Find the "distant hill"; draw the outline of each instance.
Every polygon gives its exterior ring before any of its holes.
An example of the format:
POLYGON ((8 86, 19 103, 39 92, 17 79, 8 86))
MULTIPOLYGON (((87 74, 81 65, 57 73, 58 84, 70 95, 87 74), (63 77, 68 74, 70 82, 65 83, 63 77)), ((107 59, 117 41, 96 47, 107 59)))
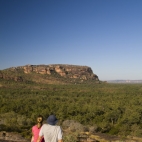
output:
POLYGON ((98 76, 95 74, 93 72, 91 68, 87 66, 70 65, 60 64, 54 64, 50 65, 28 65, 15 67, 11 67, 0 71, 0 78, 6 80, 22 81, 31 82, 38 82, 50 84, 57 84, 74 83, 83 83, 87 82, 98 83, 100 82, 98 76))
POLYGON ((142 80, 107 80, 108 83, 142 83, 142 80))

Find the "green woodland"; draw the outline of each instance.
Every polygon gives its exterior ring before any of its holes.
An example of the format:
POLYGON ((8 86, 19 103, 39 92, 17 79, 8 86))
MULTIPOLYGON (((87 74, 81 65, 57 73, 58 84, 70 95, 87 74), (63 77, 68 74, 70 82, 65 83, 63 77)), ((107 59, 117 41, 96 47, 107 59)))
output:
POLYGON ((92 126, 97 127, 96 132, 100 132, 109 134, 113 135, 128 136, 128 135, 142 137, 142 84, 110 84, 106 83, 94 84, 69 84, 59 85, 45 84, 30 82, 19 82, 4 80, 0 79, 0 131, 8 131, 17 132, 21 133, 24 137, 29 138, 31 137, 31 128, 35 123, 36 118, 39 114, 43 115, 45 121, 50 114, 56 114, 57 118, 58 118, 61 125, 63 121, 68 120, 74 120, 86 126, 92 126))

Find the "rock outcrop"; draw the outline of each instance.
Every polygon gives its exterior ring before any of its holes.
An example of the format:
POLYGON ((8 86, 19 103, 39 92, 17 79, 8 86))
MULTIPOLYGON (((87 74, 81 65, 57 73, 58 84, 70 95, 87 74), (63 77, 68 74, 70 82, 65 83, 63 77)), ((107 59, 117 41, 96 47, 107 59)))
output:
POLYGON ((8 132, 2 131, 0 133, 0 142, 28 142, 28 140, 27 140, 20 135, 20 134, 12 132, 8 132))
POLYGON ((19 81, 17 82, 22 82, 23 80, 22 76, 16 76, 18 75, 12 76, 8 74, 6 74, 0 71, 0 79, 10 80, 19 81))
POLYGON ((71 65, 57 64, 53 64, 51 65, 29 65, 14 67, 9 68, 4 70, 5 72, 0 71, 0 78, 2 79, 18 81, 23 81, 23 76, 22 76, 23 73, 28 75, 29 74, 33 73, 45 75, 51 76, 55 78, 65 78, 67 80, 78 80, 79 82, 83 82, 88 80, 92 80, 100 82, 99 81, 99 79, 97 75, 93 73, 92 69, 90 67, 86 66, 71 65), (7 72, 9 71, 10 73, 7 72), (22 74, 20 74, 21 72, 22 74))
POLYGON ((50 75, 54 73, 56 73, 61 76, 67 78, 65 77, 72 78, 76 79, 77 78, 83 80, 87 80, 91 79, 92 80, 96 80, 98 81, 99 79, 97 75, 93 73, 92 69, 90 67, 86 66, 69 65, 64 65, 56 64, 58 65, 54 64, 56 65, 28 65, 15 68, 12 69, 17 69, 22 68, 24 72, 24 73, 28 74, 32 72, 38 73, 41 74, 46 74, 50 75))

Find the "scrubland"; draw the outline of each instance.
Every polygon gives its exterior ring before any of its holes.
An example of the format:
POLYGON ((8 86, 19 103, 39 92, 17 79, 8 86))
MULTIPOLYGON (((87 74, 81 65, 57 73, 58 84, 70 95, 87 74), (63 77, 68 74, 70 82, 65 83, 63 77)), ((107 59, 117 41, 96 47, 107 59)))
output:
POLYGON ((37 115, 43 115, 45 122, 47 117, 51 114, 55 114, 59 120, 60 125, 64 124, 64 122, 68 120, 72 120, 83 125, 84 127, 84 131, 92 130, 94 132, 98 132, 118 136, 122 136, 124 137, 129 136, 142 137, 142 84, 102 84, 104 83, 96 84, 66 84, 60 85, 46 84, 30 82, 21 82, 7 81, 1 79, 0 82, 0 131, 18 132, 27 138, 31 138, 31 127, 35 124, 37 115))

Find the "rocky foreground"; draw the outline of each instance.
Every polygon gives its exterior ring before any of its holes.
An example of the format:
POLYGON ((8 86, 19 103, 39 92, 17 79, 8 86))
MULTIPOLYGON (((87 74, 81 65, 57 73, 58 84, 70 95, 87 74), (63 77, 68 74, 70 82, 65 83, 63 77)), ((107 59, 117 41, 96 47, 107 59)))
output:
MULTIPOLYGON (((116 136, 112 136, 100 133, 92 134, 88 132, 82 132, 78 135, 77 140, 76 142, 142 142, 142 138, 133 137, 129 137, 124 139, 125 138, 121 138, 116 136)), ((8 132, 2 131, 4 132, 0 132, 0 142, 28 142, 31 140, 27 140, 20 135, 21 134, 10 132, 12 133, 8 132)), ((65 135, 67 135, 69 134, 65 132, 65 135)))
POLYGON ((2 131, 0 133, 0 142, 28 142, 28 140, 27 140, 20 135, 20 134, 12 132, 8 132, 2 131))

